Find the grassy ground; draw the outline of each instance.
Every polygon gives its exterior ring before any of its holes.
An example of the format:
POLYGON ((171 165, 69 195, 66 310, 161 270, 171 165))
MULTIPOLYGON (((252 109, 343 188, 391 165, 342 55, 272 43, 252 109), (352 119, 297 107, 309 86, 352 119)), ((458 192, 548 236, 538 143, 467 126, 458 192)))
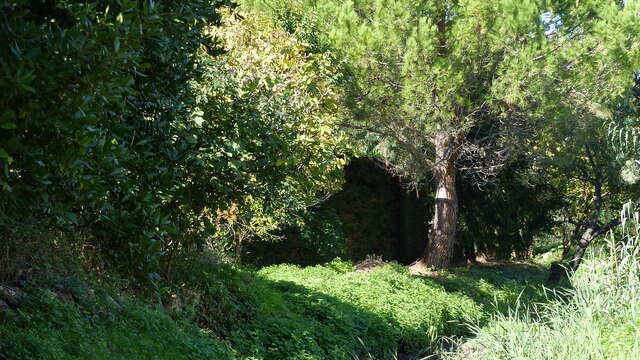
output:
POLYGON ((532 304, 546 301, 544 283, 548 275, 547 269, 537 265, 523 262, 507 262, 503 263, 480 263, 473 266, 432 273, 426 276, 444 287, 446 291, 465 295, 473 300, 483 308, 483 313, 490 314, 497 312, 504 313, 514 306, 519 303, 532 304))
POLYGON ((543 287, 547 274, 545 268, 534 263, 486 263, 444 271, 428 271, 422 275, 412 275, 407 268, 394 263, 362 268, 338 260, 319 266, 305 267, 278 265, 256 270, 220 264, 215 259, 199 255, 180 262, 172 268, 172 282, 161 284, 153 294, 129 291, 125 282, 103 275, 97 280, 72 265, 62 272, 59 267, 46 267, 15 283, 0 284, 0 359, 236 359, 257 360, 316 359, 349 360, 418 359, 436 353, 440 358, 461 359, 636 359, 640 349, 640 230, 627 224, 628 233, 619 242, 609 238, 609 244, 587 259, 568 287, 553 292, 543 287))
POLYGON ((537 306, 528 306, 522 301, 508 313, 496 313, 486 325, 474 328, 475 337, 463 344, 447 357, 454 359, 529 359, 533 360, 550 359, 580 360, 585 359, 614 359, 627 360, 638 359, 640 352, 640 238, 640 224, 627 224, 627 233, 619 239, 609 238, 605 245, 594 250, 571 279, 571 287, 556 294, 552 294, 551 301, 537 306))
POLYGON ((20 294, 13 300, 12 309, 0 312, 0 359, 232 359, 232 353, 227 345, 185 321, 169 317, 160 308, 142 303, 136 300, 119 297, 115 291, 101 286, 88 287, 87 283, 65 278, 57 282, 33 284, 20 287, 20 294))
POLYGON ((393 264, 358 273, 348 262, 334 261, 325 265, 303 268, 290 265, 278 265, 256 271, 192 260, 177 271, 181 284, 163 294, 163 306, 145 302, 89 280, 78 280, 73 277, 38 279, 15 288, 24 294, 0 314, 0 359, 215 359, 384 359, 420 357, 429 354, 438 347, 442 339, 470 335, 469 324, 485 324, 495 310, 504 311, 519 299, 533 302, 543 299, 541 284, 545 277, 543 269, 526 264, 485 265, 420 276, 411 275, 405 267, 393 264))

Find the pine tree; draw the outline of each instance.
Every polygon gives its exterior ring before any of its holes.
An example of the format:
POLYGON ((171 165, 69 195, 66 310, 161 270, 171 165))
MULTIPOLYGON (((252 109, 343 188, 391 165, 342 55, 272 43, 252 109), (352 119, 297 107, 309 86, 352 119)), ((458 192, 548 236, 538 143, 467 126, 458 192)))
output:
POLYGON ((638 34, 638 1, 629 0, 624 7, 619 1, 471 0, 414 1, 402 0, 360 0, 338 1, 314 0, 272 1, 263 7, 282 14, 282 7, 290 13, 298 11, 300 18, 313 19, 320 39, 328 44, 345 63, 349 73, 350 98, 346 102, 352 110, 353 118, 344 122, 343 126, 379 136, 381 140, 378 148, 394 169, 419 181, 433 181, 435 188, 435 207, 426 249, 421 261, 430 266, 445 267, 451 264, 458 212, 456 178, 461 171, 485 177, 495 174, 517 148, 528 146, 527 137, 534 133, 536 122, 562 107, 575 103, 562 99, 575 83, 588 90, 580 104, 595 103, 622 90, 621 72, 638 64, 638 45, 631 34, 638 34), (482 122, 495 130, 483 138, 473 134, 482 122), (603 68, 620 71, 602 73, 603 68))

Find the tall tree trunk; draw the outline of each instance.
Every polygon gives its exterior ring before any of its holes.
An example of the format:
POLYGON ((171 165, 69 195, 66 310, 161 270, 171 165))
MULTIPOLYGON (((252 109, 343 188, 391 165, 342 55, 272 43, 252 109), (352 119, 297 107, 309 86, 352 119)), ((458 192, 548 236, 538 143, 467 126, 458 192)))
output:
POLYGON ((456 173, 455 162, 458 153, 456 137, 443 131, 437 134, 434 142, 436 153, 436 165, 433 172, 436 191, 435 200, 435 210, 429 234, 428 244, 423 259, 427 265, 441 268, 448 267, 451 263, 453 248, 456 236, 456 228, 458 213, 458 200, 456 188, 456 173))

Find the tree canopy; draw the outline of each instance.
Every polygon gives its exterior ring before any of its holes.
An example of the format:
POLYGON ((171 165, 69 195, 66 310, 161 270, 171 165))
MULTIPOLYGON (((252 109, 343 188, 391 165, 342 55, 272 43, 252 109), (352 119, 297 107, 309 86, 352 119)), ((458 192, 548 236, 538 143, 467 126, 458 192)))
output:
POLYGON ((595 1, 590 2, 552 1, 398 1, 373 0, 328 2, 318 1, 281 2, 274 5, 251 0, 250 3, 282 19, 292 12, 315 19, 299 22, 302 26, 315 26, 322 42, 337 53, 348 74, 346 103, 353 116, 342 126, 378 136, 381 154, 398 173, 420 181, 432 179, 435 183, 436 201, 429 244, 423 258, 428 265, 447 266, 455 241, 458 206, 455 181, 459 170, 485 178, 493 176, 516 155, 530 148, 542 121, 575 121, 576 116, 586 119, 599 116, 596 111, 628 88, 628 80, 638 64, 638 51, 633 34, 638 34, 637 2, 595 1), (482 136, 477 136, 479 127, 489 128, 482 136))
POLYGON ((379 159, 403 184, 431 197, 422 215, 431 217, 424 253, 415 255, 424 265, 450 266, 455 248, 469 246, 525 252, 536 233, 554 226, 560 217, 582 226, 597 213, 592 228, 606 229, 614 209, 637 194, 637 72, 640 67, 638 1, 484 1, 474 0, 440 1, 279 1, 245 0, 238 6, 225 1, 155 2, 150 1, 40 2, 21 0, 2 4, 1 44, 9 51, 2 55, 0 142, 0 228, 7 238, 69 236, 147 277, 186 249, 211 246, 240 255, 244 241, 279 240, 288 227, 322 222, 311 218, 312 209, 341 188, 344 167, 353 155, 379 159), (494 216, 490 209, 511 204, 512 213, 494 216), (541 215, 520 207, 522 202, 533 202, 541 215), (481 241, 469 241, 474 228, 483 233, 481 241))

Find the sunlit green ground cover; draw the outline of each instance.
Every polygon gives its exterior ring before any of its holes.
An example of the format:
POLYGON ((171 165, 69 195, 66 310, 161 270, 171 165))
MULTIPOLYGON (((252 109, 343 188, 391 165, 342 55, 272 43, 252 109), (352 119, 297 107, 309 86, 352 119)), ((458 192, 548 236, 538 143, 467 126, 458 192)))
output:
POLYGON ((253 271, 222 265, 213 265, 203 261, 188 264, 182 278, 193 299, 176 311, 169 306, 149 305, 94 284, 70 280, 49 280, 22 289, 27 295, 14 310, 2 312, 0 351, 6 359, 128 359, 133 357, 144 359, 350 359, 357 357, 393 358, 398 354, 426 355, 436 349, 440 339, 470 334, 466 323, 482 323, 494 309, 492 303, 506 304, 514 301, 522 291, 535 297, 542 274, 532 268, 510 272, 493 267, 480 267, 440 273, 432 278, 410 275, 405 267, 393 264, 376 268, 369 272, 356 272, 348 262, 334 261, 325 265, 303 268, 291 265, 280 265, 253 271))

